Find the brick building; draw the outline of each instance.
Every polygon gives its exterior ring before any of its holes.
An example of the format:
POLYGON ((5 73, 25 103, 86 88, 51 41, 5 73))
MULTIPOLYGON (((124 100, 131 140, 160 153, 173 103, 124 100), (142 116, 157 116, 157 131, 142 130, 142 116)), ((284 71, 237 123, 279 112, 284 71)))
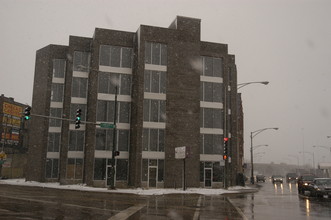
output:
POLYGON ((40 115, 29 121, 29 162, 29 174, 26 180, 43 181, 58 181, 63 184, 76 183, 85 183, 92 186, 104 187, 108 186, 111 169, 112 148, 114 142, 116 151, 120 152, 115 164, 116 187, 153 187, 162 188, 183 187, 183 173, 185 173, 187 187, 222 187, 225 176, 230 185, 234 184, 237 170, 231 165, 238 163, 238 156, 233 156, 229 163, 222 163, 223 145, 223 137, 230 137, 230 154, 237 155, 237 150, 231 146, 236 146, 237 78, 235 60, 233 55, 228 54, 227 45, 201 41, 200 36, 200 20, 178 16, 168 28, 141 25, 136 33, 96 28, 92 38, 69 36, 69 46, 49 45, 37 51, 36 58, 34 86, 32 106, 32 115, 40 115), (185 161, 185 172, 183 172, 183 160, 175 159, 175 147, 187 146, 189 153, 185 161), (114 124, 115 112, 115 102, 118 110, 116 121, 116 137, 114 141, 112 128, 101 127, 100 123, 114 124), (75 114, 77 109, 82 109, 82 123, 80 129, 75 129, 75 114))

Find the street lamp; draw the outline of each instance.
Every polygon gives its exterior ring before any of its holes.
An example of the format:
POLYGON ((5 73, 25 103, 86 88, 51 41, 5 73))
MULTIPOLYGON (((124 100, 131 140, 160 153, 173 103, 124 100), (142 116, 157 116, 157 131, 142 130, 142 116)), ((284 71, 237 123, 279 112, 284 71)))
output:
POLYGON ((267 81, 263 81, 259 82, 253 82, 241 83, 237 84, 237 90, 239 90, 241 88, 250 84, 262 84, 267 85, 270 83, 267 81))
POLYGON ((274 130, 278 130, 278 128, 264 128, 262 129, 261 129, 251 132, 250 139, 251 137, 251 150, 250 148, 251 152, 251 184, 254 184, 255 180, 254 182, 254 171, 253 156, 253 138, 257 135, 266 130, 272 129, 274 130))

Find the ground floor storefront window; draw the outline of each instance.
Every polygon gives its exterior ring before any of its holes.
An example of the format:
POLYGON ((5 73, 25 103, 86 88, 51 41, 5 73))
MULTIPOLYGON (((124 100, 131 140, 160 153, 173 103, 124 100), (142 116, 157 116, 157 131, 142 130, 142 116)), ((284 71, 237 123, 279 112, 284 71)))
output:
POLYGON ((215 162, 201 161, 200 164, 200 182, 204 184, 202 185, 205 187, 213 187, 214 184, 223 182, 224 172, 224 166, 220 166, 220 162, 215 162))

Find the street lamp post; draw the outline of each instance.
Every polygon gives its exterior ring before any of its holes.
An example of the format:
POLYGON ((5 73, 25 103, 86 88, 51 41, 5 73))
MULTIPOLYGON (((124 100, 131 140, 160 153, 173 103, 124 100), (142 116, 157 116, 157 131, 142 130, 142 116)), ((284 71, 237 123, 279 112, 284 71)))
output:
POLYGON ((272 129, 277 130, 279 129, 277 128, 264 128, 262 129, 261 129, 251 132, 250 139, 251 137, 251 147, 250 151, 251 155, 251 184, 254 184, 255 183, 254 178, 254 170, 253 155, 253 138, 260 133, 266 130, 272 129))
POLYGON ((237 90, 238 90, 243 87, 251 84, 262 84, 267 85, 270 83, 267 81, 262 81, 258 82, 251 82, 241 83, 237 84, 237 90))

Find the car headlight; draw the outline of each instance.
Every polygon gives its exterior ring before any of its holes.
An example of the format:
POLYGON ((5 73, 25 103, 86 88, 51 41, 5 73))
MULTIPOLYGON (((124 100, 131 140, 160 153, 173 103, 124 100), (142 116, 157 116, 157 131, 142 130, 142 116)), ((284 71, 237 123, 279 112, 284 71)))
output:
POLYGON ((305 187, 306 186, 310 185, 308 183, 304 183, 305 187))

